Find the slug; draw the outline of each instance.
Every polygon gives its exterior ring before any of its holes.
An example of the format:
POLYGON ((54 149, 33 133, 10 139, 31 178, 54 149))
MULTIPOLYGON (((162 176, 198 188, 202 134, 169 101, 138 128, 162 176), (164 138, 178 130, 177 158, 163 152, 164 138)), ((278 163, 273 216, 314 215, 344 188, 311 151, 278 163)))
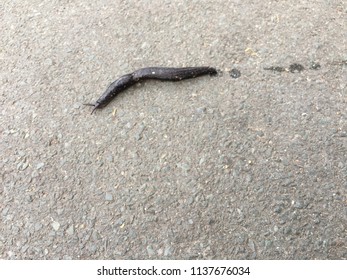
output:
POLYGON ((188 79, 193 78, 204 75, 216 75, 218 71, 214 68, 210 67, 195 67, 177 68, 155 67, 148 67, 137 70, 132 73, 128 74, 122 76, 112 83, 109 86, 103 94, 97 99, 95 103, 88 103, 83 105, 93 106, 91 114, 97 109, 105 107, 116 95, 135 84, 141 81, 152 79, 160 80, 165 81, 180 81, 184 79, 188 79))

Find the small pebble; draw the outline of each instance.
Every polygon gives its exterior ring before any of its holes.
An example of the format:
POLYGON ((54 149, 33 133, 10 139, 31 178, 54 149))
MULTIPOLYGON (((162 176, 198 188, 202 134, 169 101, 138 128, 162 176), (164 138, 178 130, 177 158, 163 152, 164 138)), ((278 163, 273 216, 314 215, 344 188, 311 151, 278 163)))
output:
POLYGON ((66 231, 67 234, 71 236, 72 235, 74 234, 74 226, 72 225, 70 225, 66 231))
POLYGON ((187 172, 188 171, 190 170, 190 166, 186 163, 178 163, 177 166, 178 167, 182 169, 187 172))
POLYGON ((256 252, 255 244, 254 241, 249 239, 248 243, 248 247, 250 248, 252 252, 256 252))
POLYGON ((155 255, 155 252, 150 245, 149 246, 148 245, 146 249, 147 249, 148 256, 151 257, 155 255))
POLYGON ((113 199, 113 197, 111 193, 106 193, 105 196, 105 200, 108 201, 112 201, 113 199))
POLYGON ((20 158, 24 157, 25 156, 25 152, 21 151, 18 151, 18 154, 20 158))
POLYGON ((194 200, 194 196, 193 198, 192 196, 187 199, 187 204, 189 205, 193 204, 194 200))
POLYGON ((24 245, 21 249, 21 253, 25 253, 29 247, 29 245, 24 245))
POLYGON ((121 218, 119 218, 119 219, 115 221, 115 225, 117 226, 121 226, 124 222, 125 221, 121 218))
POLYGON ((107 161, 109 162, 113 162, 114 160, 113 156, 112 155, 108 155, 106 158, 107 161))
POLYGON ((196 109, 196 111, 199 115, 200 114, 206 113, 206 107, 200 107, 196 109))
POLYGON ((98 250, 97 249, 96 245, 92 244, 88 246, 87 249, 88 250, 90 254, 96 254, 94 253, 98 250))
POLYGON ((282 209, 283 208, 279 206, 275 206, 274 211, 276 213, 281 213, 282 209))
POLYGON ((292 229, 290 227, 286 227, 285 229, 284 227, 283 233, 287 235, 290 235, 292 233, 292 229))
POLYGON ((38 231, 44 226, 40 223, 39 222, 35 223, 35 227, 34 225, 35 231, 38 231))
POLYGON ((164 255, 165 257, 171 255, 173 250, 171 246, 167 245, 166 247, 165 245, 164 255))
POLYGON ((257 136, 262 137, 265 135, 263 131, 257 131, 257 136))
POLYGON ((53 65, 53 60, 49 58, 48 58, 44 61, 46 66, 49 66, 53 65))
POLYGON ((142 139, 142 135, 144 130, 145 130, 145 126, 142 124, 141 124, 138 129, 135 135, 135 140, 139 141, 140 140, 142 139))
POLYGON ((55 231, 59 230, 60 226, 61 225, 57 222, 55 221, 51 224, 52 226, 55 231))
POLYGON ((43 164, 45 163, 41 162, 36 165, 36 169, 40 169, 45 165, 43 164))
POLYGON ((293 206, 298 209, 303 209, 304 207, 304 202, 300 200, 296 200, 298 201, 295 201, 293 206))
POLYGON ((22 162, 18 164, 17 167, 18 170, 21 171, 25 170, 29 165, 29 163, 27 162, 22 162))

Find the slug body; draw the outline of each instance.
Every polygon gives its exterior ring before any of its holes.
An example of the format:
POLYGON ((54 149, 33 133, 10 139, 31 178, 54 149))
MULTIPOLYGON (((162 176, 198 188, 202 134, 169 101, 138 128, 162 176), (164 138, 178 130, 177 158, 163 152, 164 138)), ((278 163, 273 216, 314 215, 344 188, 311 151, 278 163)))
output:
POLYGON ((214 68, 210 67, 195 67, 177 68, 155 67, 150 67, 137 70, 130 74, 127 74, 122 76, 112 83, 109 86, 106 90, 98 99, 94 104, 86 104, 94 107, 92 113, 97 109, 105 107, 115 96, 129 87, 141 81, 152 79, 160 80, 165 81, 180 81, 184 79, 188 79, 193 78, 204 75, 216 75, 218 71, 214 68))
POLYGON ((209 74, 212 75, 217 74, 216 69, 209 67, 197 67, 175 68, 153 67, 149 67, 147 68, 143 68, 136 71, 132 73, 135 80, 155 79, 159 80, 168 81, 181 81, 179 80, 194 78, 200 76, 209 74))

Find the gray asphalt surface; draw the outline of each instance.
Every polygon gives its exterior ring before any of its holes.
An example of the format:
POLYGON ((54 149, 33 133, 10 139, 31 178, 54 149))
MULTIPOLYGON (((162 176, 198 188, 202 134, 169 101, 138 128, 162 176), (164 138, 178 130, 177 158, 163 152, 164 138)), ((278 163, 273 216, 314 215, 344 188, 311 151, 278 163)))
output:
POLYGON ((346 5, 341 1, 274 1, 229 1, 112 1, 108 0, 84 1, 5 1, 0 4, 1 120, 0 257, 4 259, 347 259, 346 225, 347 221, 347 180, 346 5), (91 108, 81 104, 95 101, 113 79, 139 68, 150 66, 184 67, 202 65, 217 67, 224 72, 216 78, 207 76, 176 83, 153 81, 143 83, 122 93, 106 108, 90 115, 91 108), (288 69, 294 62, 304 66, 305 70, 297 73, 268 71, 264 67, 282 67, 288 69), (241 72, 241 77, 234 79, 227 72, 234 67, 241 72), (319 62, 319 69, 309 69, 319 62))

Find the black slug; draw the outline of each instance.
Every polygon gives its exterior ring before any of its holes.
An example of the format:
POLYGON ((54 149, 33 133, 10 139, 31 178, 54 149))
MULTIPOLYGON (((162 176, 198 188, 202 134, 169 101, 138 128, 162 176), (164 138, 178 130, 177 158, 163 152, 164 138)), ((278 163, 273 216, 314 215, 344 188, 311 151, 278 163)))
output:
POLYGON ((214 68, 210 67, 195 67, 177 68, 155 67, 150 67, 137 70, 132 73, 128 74, 122 76, 112 83, 110 85, 102 95, 98 99, 95 103, 91 104, 83 104, 86 105, 92 106, 94 107, 91 113, 92 113, 96 110, 104 107, 119 93, 138 82, 150 79, 153 79, 165 81, 180 81, 180 80, 193 78, 204 75, 216 75, 218 71, 214 68))

